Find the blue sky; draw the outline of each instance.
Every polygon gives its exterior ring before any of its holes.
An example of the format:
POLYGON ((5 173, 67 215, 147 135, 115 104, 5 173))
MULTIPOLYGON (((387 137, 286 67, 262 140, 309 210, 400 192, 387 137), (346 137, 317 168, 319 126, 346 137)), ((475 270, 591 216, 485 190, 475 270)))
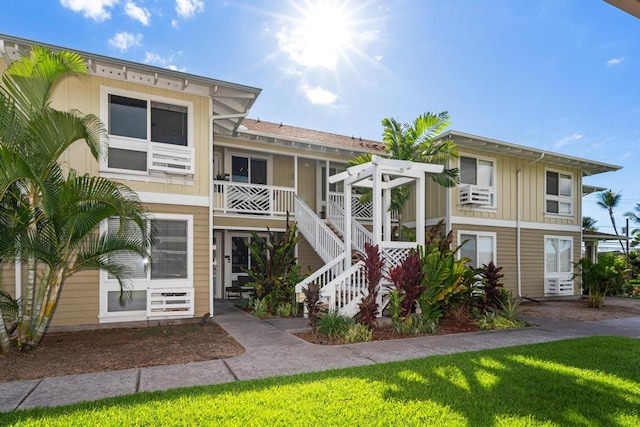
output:
MULTIPOLYGON (((6 0, 0 32, 37 41, 178 70, 264 89, 249 117, 308 128, 381 140, 381 118, 392 117, 407 123, 426 111, 450 111, 451 129, 623 166, 622 171, 586 178, 584 182, 623 192, 617 221, 640 200, 640 189, 635 174, 640 152, 640 21, 601 0, 362 0, 358 1, 216 0, 6 0)), ((600 231, 612 232, 606 211, 596 207, 594 195, 584 198, 584 214, 597 218, 600 231)))

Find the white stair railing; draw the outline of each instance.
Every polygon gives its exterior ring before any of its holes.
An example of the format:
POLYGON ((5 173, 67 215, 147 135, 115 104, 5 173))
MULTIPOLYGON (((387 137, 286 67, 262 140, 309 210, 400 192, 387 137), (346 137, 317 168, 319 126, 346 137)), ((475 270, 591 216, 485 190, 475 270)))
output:
MULTIPOLYGON (((373 237, 372 233, 357 221, 353 220, 352 223, 352 246, 356 248, 360 252, 364 253, 364 249, 365 243, 373 244, 373 237)), ((344 234, 344 209, 331 199, 328 205, 328 213, 327 217, 342 234, 344 234)))
POLYGON ((363 267, 364 263, 359 261, 322 288, 320 294, 321 298, 327 302, 330 311, 337 310, 340 315, 351 317, 355 316, 358 311, 357 304, 363 296, 367 294, 367 286, 363 267))
POLYGON ((311 283, 318 283, 322 289, 334 279, 340 276, 344 270, 344 261, 347 254, 343 253, 298 283, 295 288, 295 293, 300 293, 311 283))
POLYGON ((295 196, 295 216, 298 229, 304 236, 325 263, 329 263, 344 253, 344 244, 336 235, 300 198, 295 196))

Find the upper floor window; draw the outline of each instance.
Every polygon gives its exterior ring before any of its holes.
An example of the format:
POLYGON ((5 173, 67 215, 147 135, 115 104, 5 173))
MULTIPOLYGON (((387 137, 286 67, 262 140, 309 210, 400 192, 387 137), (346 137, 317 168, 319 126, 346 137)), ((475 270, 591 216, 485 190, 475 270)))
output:
POLYGON ((545 213, 564 215, 573 215, 573 206, 572 187, 573 189, 572 177, 570 174, 552 171, 546 171, 545 202, 545 213))
POLYGON ((109 138, 109 147, 107 160, 101 165, 109 169, 122 170, 135 173, 147 173, 151 171, 182 174, 193 174, 194 164, 194 154, 191 132, 191 104, 164 99, 149 97, 145 95, 121 91, 113 91, 103 87, 103 96, 104 102, 103 121, 107 123, 109 138))
POLYGON ((486 205, 485 206, 495 207, 495 161, 491 159, 478 158, 463 156, 460 157, 460 204, 486 205))

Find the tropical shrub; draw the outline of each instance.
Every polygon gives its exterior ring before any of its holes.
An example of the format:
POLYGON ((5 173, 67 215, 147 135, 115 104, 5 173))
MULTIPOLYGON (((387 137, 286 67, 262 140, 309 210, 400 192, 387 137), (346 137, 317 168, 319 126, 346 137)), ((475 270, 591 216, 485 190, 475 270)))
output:
POLYGON ((426 249, 420 247, 420 254, 423 276, 422 284, 425 289, 418 299, 418 304, 423 317, 437 323, 444 313, 445 300, 451 297, 451 295, 458 293, 464 290, 463 277, 467 268, 465 265, 468 260, 464 258, 457 260, 455 258, 455 253, 447 249, 441 251, 439 245, 433 244, 426 249))
POLYGON ((422 284, 424 273, 422 272, 420 258, 418 252, 412 251, 406 257, 401 264, 388 270, 387 278, 393 283, 399 298, 400 317, 407 317, 413 312, 417 300, 424 291, 422 284))
POLYGON ((605 297, 615 291, 618 291, 624 287, 626 282, 626 267, 623 260, 620 259, 613 254, 603 254, 598 257, 598 263, 593 263, 589 258, 583 258, 579 260, 577 264, 578 272, 582 279, 583 291, 588 294, 589 302, 589 307, 596 308, 601 307, 605 297))
POLYGON ((356 316, 357 321, 371 329, 375 327, 377 323, 378 310, 379 306, 377 302, 378 288, 383 273, 384 261, 380 255, 378 246, 365 243, 365 256, 364 261, 365 278, 367 285, 367 293, 362 299, 358 305, 359 311, 356 316))
POLYGON ((17 316, 17 326, 9 337, 4 314, 0 312, 0 346, 6 355, 15 347, 24 352, 38 346, 56 308, 60 291, 68 278, 79 271, 102 269, 117 279, 121 292, 121 304, 127 299, 127 280, 133 272, 118 254, 135 254, 146 259, 153 240, 153 232, 148 232, 145 209, 136 194, 126 186, 102 177, 85 175, 63 168, 59 162, 60 156, 78 141, 84 141, 95 161, 105 149, 102 140, 106 133, 103 125, 96 116, 56 110, 51 105, 52 89, 62 75, 84 76, 87 72, 86 61, 76 53, 54 52, 34 46, 30 55, 10 64, 3 73, 0 93, 0 273, 5 265, 19 258, 26 267, 25 291, 20 302, 21 313, 17 316), (120 218, 120 229, 99 233, 99 225, 113 216, 120 218))
POLYGON ((481 279, 483 279, 478 286, 482 292, 478 294, 477 293, 476 304, 482 314, 486 313, 490 310, 497 310, 503 301, 503 285, 499 280, 505 276, 500 273, 503 267, 496 267, 492 260, 488 265, 484 265, 479 269, 481 279))
POLYGON ((504 317, 512 321, 518 321, 521 314, 523 310, 522 303, 522 298, 517 297, 513 297, 510 291, 504 290, 503 297, 499 303, 499 314, 504 317))
POLYGON ((317 331, 317 323, 319 319, 321 311, 320 302, 320 284, 316 283, 311 283, 302 289, 305 299, 304 303, 306 307, 308 319, 309 319, 309 325, 314 333, 318 332, 317 331))
POLYGON ((332 339, 342 338, 353 322, 349 318, 342 316, 335 311, 326 314, 318 319, 317 326, 317 332, 320 334, 332 339))
POLYGON ((262 298, 249 298, 248 302, 248 306, 250 309, 253 315, 259 318, 265 318, 269 315, 268 311, 268 307, 266 299, 262 298))
POLYGON ((275 310, 278 304, 285 303, 293 303, 295 299, 295 286, 300 278, 300 270, 296 263, 295 248, 300 238, 297 234, 297 228, 295 222, 291 225, 287 224, 287 228, 282 238, 278 238, 275 233, 268 230, 268 235, 266 239, 253 232, 252 237, 247 245, 251 256, 251 268, 245 270, 251 280, 247 285, 256 287, 257 298, 265 298, 269 309, 275 310))
POLYGON ((509 329, 522 328, 526 326, 526 323, 518 320, 512 320, 502 315, 492 311, 490 311, 485 314, 478 320, 474 324, 481 328, 485 330, 500 329, 509 329))
POLYGON ((292 317, 298 315, 298 305, 295 303, 288 302, 284 303, 280 303, 276 306, 275 310, 275 314, 280 317, 292 317))
POLYGON ((373 336, 373 332, 369 328, 362 324, 358 323, 352 323, 348 328, 344 334, 343 337, 344 342, 347 343, 366 342, 371 341, 373 336))

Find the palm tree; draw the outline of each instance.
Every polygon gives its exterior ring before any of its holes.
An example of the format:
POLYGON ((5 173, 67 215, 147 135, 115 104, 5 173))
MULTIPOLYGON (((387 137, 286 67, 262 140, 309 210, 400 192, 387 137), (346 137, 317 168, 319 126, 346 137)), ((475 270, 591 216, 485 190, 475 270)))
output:
MULTIPOLYGON (((599 194, 599 200, 596 201, 597 205, 608 211, 615 234, 619 236, 615 221, 613 209, 619 204, 621 197, 621 192, 613 193, 610 189, 605 192, 599 194)), ((626 250, 624 245, 621 239, 619 239, 620 244, 622 249, 622 253, 626 255, 626 250)))
POLYGON ((597 227, 596 225, 597 221, 593 218, 588 216, 584 216, 582 219, 582 229, 585 231, 597 231, 597 227))
POLYGON ((59 163, 60 155, 77 141, 84 140, 95 160, 103 150, 101 140, 105 134, 103 125, 96 116, 55 110, 51 106, 51 92, 58 78, 66 74, 81 76, 86 74, 86 65, 79 55, 67 52, 54 53, 42 48, 34 47, 31 55, 11 64, 2 75, 3 85, 0 89, 0 204, 0 268, 16 259, 25 260, 27 267, 26 285, 16 329, 10 340, 5 324, 0 324, 0 345, 4 354, 10 351, 10 341, 23 351, 35 348, 39 343, 54 311, 61 288, 68 277, 81 270, 103 269, 116 277, 120 284, 123 300, 130 268, 118 261, 114 254, 125 252, 146 256, 152 237, 146 230, 146 212, 137 195, 125 186, 101 177, 77 174, 74 170, 65 171, 59 163), (120 218, 121 226, 118 232, 98 233, 98 227, 102 221, 114 216, 120 218))
MULTIPOLYGON (((447 111, 438 114, 430 112, 423 114, 415 119, 412 125, 406 123, 402 124, 393 118, 386 118, 382 120, 385 149, 392 159, 426 163, 443 163, 453 158, 458 158, 459 154, 453 141, 449 139, 436 140, 450 124, 450 118, 447 111)), ((390 211, 399 211, 405 206, 410 194, 409 187, 405 185, 392 190, 390 211)), ((443 173, 430 175, 433 180, 444 187, 453 187, 459 183, 459 169, 444 169, 443 173)), ((371 161, 371 154, 364 154, 352 160, 351 164, 363 164, 371 161)), ((400 239, 402 239, 402 222, 400 216, 399 223, 400 239)))

